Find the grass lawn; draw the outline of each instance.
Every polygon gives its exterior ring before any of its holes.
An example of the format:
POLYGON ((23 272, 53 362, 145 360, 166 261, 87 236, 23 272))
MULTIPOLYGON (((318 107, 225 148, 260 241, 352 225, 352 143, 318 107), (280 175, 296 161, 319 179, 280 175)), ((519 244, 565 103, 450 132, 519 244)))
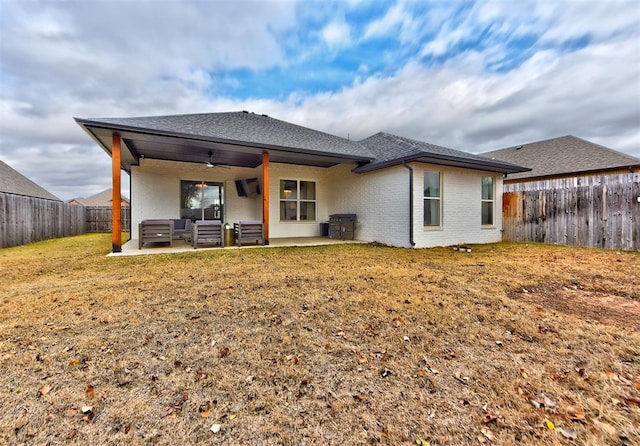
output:
POLYGON ((540 245, 502 244, 475 246, 470 254, 443 248, 413 250, 364 245, 200 251, 181 254, 107 258, 111 235, 93 234, 0 250, 0 402, 0 444, 273 444, 300 445, 391 444, 610 445, 640 444, 640 254, 540 245))

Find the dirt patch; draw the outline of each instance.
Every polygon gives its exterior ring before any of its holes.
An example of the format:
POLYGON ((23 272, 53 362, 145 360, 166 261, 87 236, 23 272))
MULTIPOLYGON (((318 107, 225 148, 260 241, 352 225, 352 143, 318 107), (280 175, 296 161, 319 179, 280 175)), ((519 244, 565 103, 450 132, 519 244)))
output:
POLYGON ((614 325, 635 330, 640 329, 640 301, 625 297, 600 292, 562 287, 551 287, 544 289, 537 288, 533 290, 522 289, 511 294, 512 298, 529 303, 535 304, 567 314, 571 314, 586 320, 606 324, 614 325))

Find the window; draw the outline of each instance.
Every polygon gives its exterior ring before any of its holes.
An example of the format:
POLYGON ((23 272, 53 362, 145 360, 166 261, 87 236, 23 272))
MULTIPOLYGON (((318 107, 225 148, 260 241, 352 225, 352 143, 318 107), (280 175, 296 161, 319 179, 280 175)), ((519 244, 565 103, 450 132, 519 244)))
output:
POLYGON ((434 227, 441 226, 441 176, 439 171, 424 171, 424 226, 429 226, 434 227))
POLYGON ((181 204, 180 215, 182 219, 201 220, 223 220, 223 188, 222 184, 202 181, 181 181, 181 204))
POLYGON ((492 226, 494 223, 494 177, 482 177, 481 207, 481 220, 483 226, 492 226))
POLYGON ((280 221, 316 221, 316 183, 311 181, 287 180, 280 180, 280 221))

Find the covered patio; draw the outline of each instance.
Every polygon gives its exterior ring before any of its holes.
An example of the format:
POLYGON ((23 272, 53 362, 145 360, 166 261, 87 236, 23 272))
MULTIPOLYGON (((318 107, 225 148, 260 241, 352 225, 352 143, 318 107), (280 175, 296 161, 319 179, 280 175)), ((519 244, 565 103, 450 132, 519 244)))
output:
POLYGON ((269 245, 244 245, 240 247, 236 245, 222 247, 216 246, 206 246, 193 249, 191 244, 182 240, 177 241, 171 246, 164 244, 156 244, 145 246, 139 249, 137 239, 131 239, 124 244, 120 252, 113 252, 107 255, 112 257, 164 254, 207 251, 213 250, 222 251, 237 249, 248 249, 262 247, 287 247, 318 246, 348 244, 363 244, 368 242, 356 240, 333 239, 328 237, 291 237, 289 238, 271 238, 269 245))
MULTIPOLYGON (((349 171, 361 163, 369 162, 372 158, 360 144, 328 134, 249 112, 221 113, 132 118, 76 119, 77 123, 112 157, 113 203, 119 203, 121 198, 121 169, 129 173, 131 180, 132 238, 138 239, 137 224, 147 219, 166 219, 217 220, 227 224, 245 220, 260 220, 264 225, 264 245, 269 245, 281 237, 314 238, 319 232, 318 222, 328 219, 330 200, 319 203, 316 196, 326 191, 316 189, 318 172, 337 165, 349 166, 349 171), (190 187, 197 192, 202 191, 202 202, 195 209, 186 209, 184 197, 178 200, 178 194, 187 195, 190 187), (253 181, 253 192, 233 194, 233 183, 253 181), (204 188, 216 192, 209 206, 204 204, 206 196, 204 188), (294 172, 305 177, 298 181, 294 172), (249 194, 253 199, 238 199, 249 194)), ((112 252, 119 253, 134 245, 130 242, 123 245, 121 237, 120 208, 114 205, 112 217, 112 252)))

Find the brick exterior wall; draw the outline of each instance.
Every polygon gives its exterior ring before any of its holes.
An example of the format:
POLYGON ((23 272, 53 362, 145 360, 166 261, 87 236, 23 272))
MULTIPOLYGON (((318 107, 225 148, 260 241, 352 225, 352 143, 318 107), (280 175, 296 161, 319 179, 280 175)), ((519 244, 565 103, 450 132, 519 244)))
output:
MULTIPOLYGON (((352 174, 353 165, 340 165, 329 168, 322 168, 270 163, 270 238, 320 236, 320 222, 328 221, 329 215, 336 213, 356 213, 358 218, 355 234, 356 239, 401 247, 409 247, 409 170, 402 165, 362 174, 352 174), (309 222, 280 222, 279 184, 281 179, 316 181, 316 220, 309 222)), ((414 241, 417 248, 470 243, 488 243, 501 241, 502 215, 502 175, 485 172, 414 163, 414 226, 414 241), (442 227, 435 230, 423 227, 423 178, 425 168, 442 172, 442 227), (486 228, 481 227, 481 178, 484 174, 495 177, 494 227, 486 228)), ((200 180, 224 183, 225 197, 225 222, 262 218, 262 197, 238 197, 233 180, 242 178, 261 177, 261 168, 207 168, 203 165, 152 160, 141 160, 141 165, 132 168, 131 182, 132 224, 132 238, 137 238, 137 225, 141 220, 153 218, 180 218, 180 180, 200 180)))

